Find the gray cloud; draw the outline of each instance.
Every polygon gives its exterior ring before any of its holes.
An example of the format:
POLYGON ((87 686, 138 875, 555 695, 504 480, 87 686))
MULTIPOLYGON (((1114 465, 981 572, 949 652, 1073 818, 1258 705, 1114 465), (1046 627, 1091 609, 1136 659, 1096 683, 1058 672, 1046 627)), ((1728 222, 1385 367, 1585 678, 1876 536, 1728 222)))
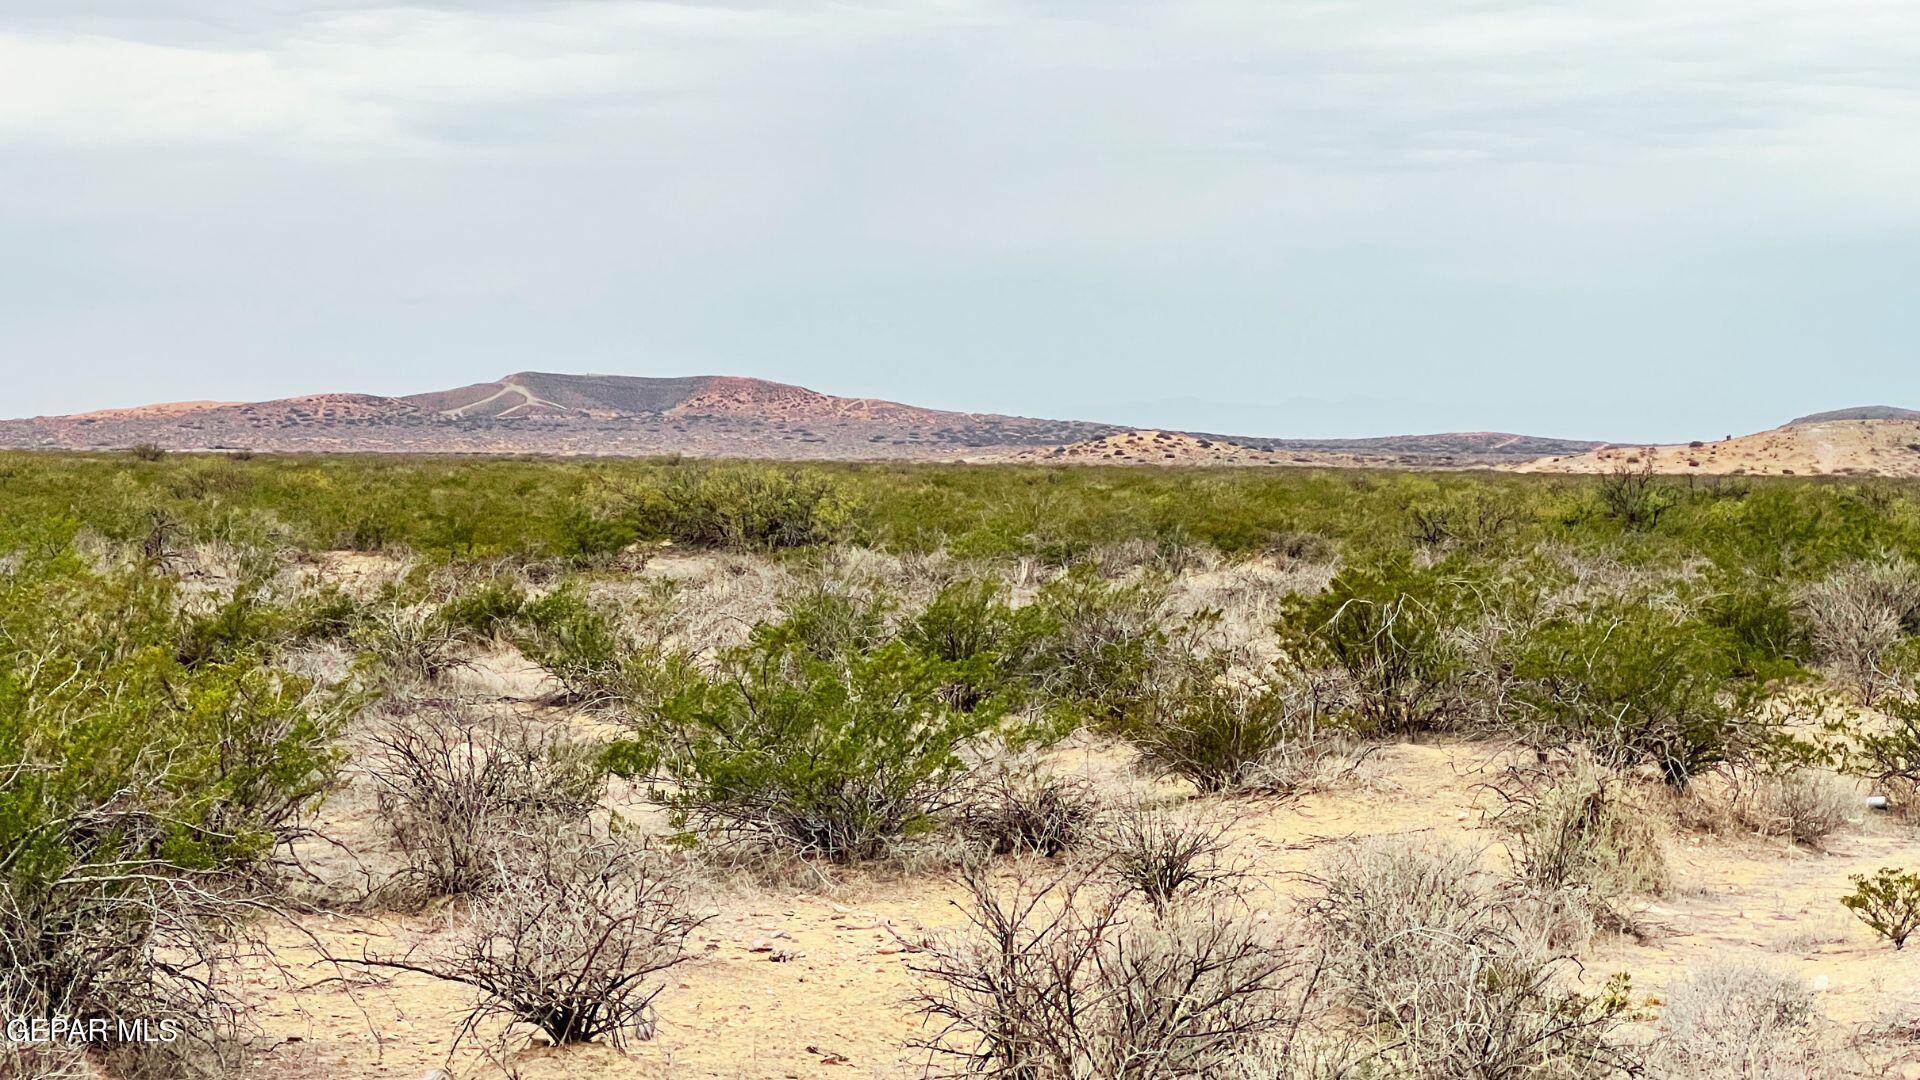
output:
POLYGON ((1827 358, 1823 392, 1919 400, 1904 354, 1916 320, 1894 288, 1920 229, 1920 8, 1892 0, 1723 0, 1536 3, 1371 1, 765 3, 497 2, 387 5, 373 0, 60 4, 15 0, 0 17, 0 352, 24 358, 13 412, 330 388, 414 389, 532 366, 633 371, 740 371, 962 407, 1095 415, 1177 391, 1187 424, 1271 404, 1274 430, 1374 430, 1367 417, 1392 414, 1394 427, 1555 427, 1575 433, 1683 434, 1681 410, 1650 410, 1632 393, 1590 390, 1650 380, 1713 398, 1686 405, 1737 428, 1798 410, 1812 353, 1827 358))

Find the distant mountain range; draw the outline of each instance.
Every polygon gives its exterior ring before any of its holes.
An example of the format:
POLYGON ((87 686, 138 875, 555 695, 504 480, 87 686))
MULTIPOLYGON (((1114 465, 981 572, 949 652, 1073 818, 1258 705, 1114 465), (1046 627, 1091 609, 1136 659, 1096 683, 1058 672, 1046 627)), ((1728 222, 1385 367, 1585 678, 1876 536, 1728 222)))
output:
POLYGON ((839 397, 759 379, 718 376, 662 378, 524 372, 461 388, 395 397, 337 392, 254 403, 198 401, 0 422, 0 447, 100 450, 149 443, 171 449, 245 449, 272 452, 517 453, 722 456, 795 459, 1048 460, 1118 463, 1359 464, 1439 467, 1517 463, 1551 455, 1577 455, 1601 446, 1594 442, 1481 432, 1346 439, 1257 438, 1194 432, 1155 433, 1163 444, 1149 456, 1129 452, 1131 429, 1122 425, 935 410, 875 399, 839 397))

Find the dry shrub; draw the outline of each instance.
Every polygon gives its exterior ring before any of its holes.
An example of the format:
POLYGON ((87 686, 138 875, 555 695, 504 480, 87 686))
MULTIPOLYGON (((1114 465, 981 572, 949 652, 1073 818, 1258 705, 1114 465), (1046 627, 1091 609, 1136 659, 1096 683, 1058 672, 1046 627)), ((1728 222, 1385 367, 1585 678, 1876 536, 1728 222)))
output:
POLYGON ((1631 930, 1635 923, 1625 905, 1635 895, 1665 895, 1672 885, 1658 826, 1661 816, 1645 792, 1632 780, 1581 751, 1568 763, 1555 769, 1513 770, 1494 787, 1504 804, 1497 820, 1509 831, 1509 850, 1520 882, 1545 894, 1573 890, 1588 904, 1598 922, 1613 929, 1631 930))
POLYGON ((1102 824, 1099 841, 1109 872, 1125 891, 1138 893, 1158 908, 1180 898, 1244 876, 1244 871, 1230 863, 1227 857, 1229 824, 1223 819, 1200 812, 1183 813, 1137 802, 1117 810, 1102 824))
POLYGON ((1135 912, 1116 894, 1101 892, 1085 874, 1038 885, 1018 877, 1004 890, 995 888, 977 867, 966 876, 971 896, 966 930, 937 940, 917 971, 931 982, 920 998, 923 1010, 944 1025, 924 1046, 932 1053, 929 1075, 967 1075, 1023 1080, 1170 1080, 1221 1077, 1243 1056, 1284 1035, 1294 1024, 1293 991, 1303 975, 1294 951, 1283 947, 1235 904, 1200 904, 1135 912))
POLYGON ((1829 1074, 1822 1064, 1827 1052, 1819 1046, 1815 1027, 1820 1017, 1810 989, 1798 977, 1754 964, 1734 961, 1716 961, 1668 989, 1654 1046, 1663 1073, 1695 1080, 1805 1080, 1829 1074))
POLYGON ((1087 565, 1103 578, 1119 579, 1142 573, 1161 575, 1169 579, 1218 566, 1224 560, 1219 551, 1207 545, 1191 542, 1179 534, 1154 538, 1136 537, 1095 545, 1076 560, 1078 564, 1087 565))
POLYGON ((1097 808, 1093 786, 1083 778, 1065 777, 1046 772, 1031 756, 1022 755, 1000 759, 973 772, 957 816, 961 833, 996 855, 1023 853, 1056 856, 1080 845, 1092 830, 1097 808))
POLYGON ((516 834, 494 852, 493 889, 456 915, 450 935, 403 955, 362 958, 367 966, 414 972, 473 988, 479 995, 461 1030, 463 1039, 489 1018, 534 1027, 555 1045, 608 1040, 617 1046, 653 1036, 653 1002, 666 986, 661 974, 686 959, 686 937, 705 920, 695 912, 688 872, 662 854, 618 836, 602 837, 546 827, 516 834))
POLYGON ((1761 772, 1739 788, 1734 801, 1734 812, 1741 824, 1763 835, 1785 837, 1801 844, 1816 847, 1828 837, 1852 824, 1862 800, 1851 784, 1827 770, 1803 767, 1761 772))
POLYGON ((1180 577, 1172 583, 1169 607, 1173 614, 1189 618, 1204 612, 1218 612, 1220 634, 1232 645, 1272 651, 1272 626, 1279 616, 1285 599, 1293 595, 1310 595, 1324 590, 1338 569, 1329 550, 1304 560, 1278 555, 1232 564, 1218 569, 1180 577))
POLYGON ((467 662, 461 655, 467 641, 462 631, 442 618, 436 606, 394 601, 365 607, 353 628, 352 641, 384 684, 390 688, 403 688, 413 684, 433 682, 467 662))
POLYGON ((1889 662, 1907 637, 1920 630, 1920 568, 1903 558, 1891 557, 1845 565, 1801 592, 1800 607, 1818 657, 1869 705, 1891 686, 1895 677, 1889 662))
POLYGON ((87 1060, 83 1048, 57 1044, 46 1044, 8 1040, 0 1043, 0 1080, 93 1080, 96 1072, 87 1060))
POLYGON ((1527 924, 1525 898, 1502 888, 1480 869, 1475 852, 1433 844, 1387 839, 1364 842, 1339 854, 1321 882, 1323 894, 1307 908, 1321 936, 1329 975, 1362 1024, 1385 1031, 1373 1061, 1383 1075, 1436 1080, 1606 1076, 1628 1063, 1615 1035, 1628 1010, 1625 976, 1616 976, 1596 998, 1563 987, 1566 960, 1548 951, 1538 929, 1527 924))
POLYGON ((520 718, 487 718, 451 708, 433 707, 395 718, 372 737, 377 751, 370 768, 382 815, 407 864, 406 883, 432 896, 484 892, 499 884, 501 845, 515 843, 518 834, 546 823, 579 823, 591 812, 602 790, 602 778, 590 750, 569 740, 564 734, 520 718))

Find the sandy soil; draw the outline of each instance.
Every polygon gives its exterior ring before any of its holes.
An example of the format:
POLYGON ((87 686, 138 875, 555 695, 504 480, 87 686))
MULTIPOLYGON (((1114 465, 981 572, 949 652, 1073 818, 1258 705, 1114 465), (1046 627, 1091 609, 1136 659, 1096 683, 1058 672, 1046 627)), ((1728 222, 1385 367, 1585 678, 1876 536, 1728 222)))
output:
MULTIPOLYGON (((926 1033, 912 1005, 914 955, 904 943, 958 923, 962 889, 950 868, 909 874, 889 873, 774 885, 738 880, 715 883, 714 918, 692 939, 693 960, 679 968, 660 1004, 658 1037, 625 1050, 528 1048, 523 1038, 500 1056, 488 1051, 500 1031, 485 1026, 462 1047, 453 1044, 469 998, 463 990, 414 975, 378 976, 316 962, 315 941, 337 955, 405 948, 442 932, 445 910, 414 915, 343 914, 315 916, 275 935, 276 952, 292 968, 255 982, 261 1024, 273 1037, 298 1039, 276 1051, 292 1077, 419 1077, 443 1067, 458 1076, 748 1078, 907 1076, 923 1058, 909 1044, 926 1033)), ((1645 909, 1653 938, 1602 940, 1586 959, 1586 978, 1598 983, 1617 970, 1632 974, 1637 995, 1655 1012, 1664 986, 1709 959, 1747 958, 1788 968, 1814 981, 1824 1013, 1838 1022, 1867 1021, 1897 1005, 1920 1006, 1920 952, 1895 953, 1861 927, 1835 902, 1848 877, 1914 855, 1912 828, 1880 818, 1837 838, 1824 853, 1748 837, 1676 837, 1670 844, 1678 895, 1645 909)), ((1484 822, 1490 796, 1480 785, 1504 763, 1486 744, 1443 742, 1386 747, 1370 764, 1372 782, 1283 805, 1255 799, 1230 804, 1238 853, 1260 876, 1255 902, 1283 920, 1303 888, 1299 874, 1316 870, 1332 846, 1371 835, 1429 833, 1484 847, 1497 860, 1497 836, 1484 822)), ((327 828, 358 846, 378 846, 378 825, 370 797, 350 791, 329 804, 327 828)), ((1122 759, 1111 749, 1083 747, 1063 753, 1060 767, 1087 773, 1111 791, 1124 784, 1122 759)))

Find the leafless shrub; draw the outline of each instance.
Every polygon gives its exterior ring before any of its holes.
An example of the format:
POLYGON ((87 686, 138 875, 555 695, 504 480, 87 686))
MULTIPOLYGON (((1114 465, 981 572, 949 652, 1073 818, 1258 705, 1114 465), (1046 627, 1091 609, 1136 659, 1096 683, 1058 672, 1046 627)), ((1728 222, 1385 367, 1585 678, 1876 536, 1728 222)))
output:
POLYGON ((542 822, 578 822, 586 817, 600 794, 601 777, 588 751, 560 734, 519 718, 489 719, 448 708, 431 708, 396 718, 372 737, 377 752, 370 769, 385 822, 406 859, 411 882, 433 896, 483 892, 499 884, 501 844, 513 843, 516 833, 542 822))
POLYGON ((83 1048, 65 1045, 15 1041, 0 1042, 0 1080, 92 1080, 96 1072, 88 1061, 83 1048))
POLYGON ((653 1036, 653 1003, 665 986, 661 974, 687 959, 686 938, 704 919, 694 911, 688 874, 661 854, 620 837, 595 837, 548 828, 520 835, 495 853, 495 890, 474 900, 457 918, 447 945, 396 956, 368 956, 356 961, 369 966, 413 972, 472 987, 479 996, 461 1031, 463 1039, 489 1018, 534 1027, 556 1045, 607 1040, 617 1046, 653 1036))
POLYGON ((99 1076, 91 1064, 74 1073, 82 1058, 66 1051, 85 1047, 93 1059, 112 1065, 115 1077, 195 1078, 208 1075, 223 1059, 241 1025, 244 1010, 225 974, 248 945, 243 925, 258 915, 272 913, 270 904, 251 895, 244 882, 213 875, 191 875, 147 860, 100 860, 72 865, 54 890, 0 890, 0 1022, 102 1020, 114 1026, 103 1042, 89 1037, 44 1041, 9 1030, 0 1041, 0 1077, 99 1076), (156 1036, 172 1034, 171 1042, 146 1044, 119 1039, 117 1024, 141 1022, 156 1036))
POLYGON ((1135 802, 1112 813, 1102 826, 1099 840, 1109 871, 1125 890, 1140 894, 1156 907, 1164 907, 1179 898, 1243 876, 1243 871, 1227 859, 1229 825, 1225 820, 1202 813, 1178 813, 1165 808, 1135 802))
POLYGON ((1380 1025, 1393 1034, 1374 1056, 1384 1075, 1450 1080, 1460 1077, 1512 1080, 1533 1076, 1582 1077, 1609 1075, 1625 1062, 1614 1033, 1625 1020, 1627 985, 1619 976, 1596 998, 1563 987, 1563 959, 1546 950, 1538 932, 1524 924, 1516 899, 1480 870, 1475 852, 1401 840, 1374 840, 1341 853, 1320 883, 1324 893, 1306 909, 1322 940, 1328 972, 1365 1025, 1380 1025))
POLYGON ((1902 558, 1890 557, 1846 565, 1802 591, 1799 600, 1817 656, 1869 705, 1894 685, 1898 672, 1891 669, 1890 661, 1906 637, 1920 630, 1920 568, 1902 558))
POLYGON ((1743 825, 1764 835, 1786 837, 1800 844, 1817 847, 1828 837, 1852 824, 1862 799, 1849 783, 1827 770, 1803 767, 1759 772, 1738 787, 1733 810, 1743 825))
POLYGON ((931 1051, 930 1075, 968 1075, 1020 1080, 1170 1080, 1221 1077, 1239 1059, 1294 1027, 1294 991, 1304 975, 1293 950, 1283 948, 1237 906, 1200 905, 1133 913, 1117 895, 1102 892, 1083 874, 1040 885, 1019 877, 1001 891, 976 867, 966 877, 971 896, 966 931, 937 939, 917 971, 931 982, 921 997, 923 1010, 945 1026, 923 1046, 931 1051))
POLYGON ((1625 904, 1633 895, 1665 895, 1671 884, 1657 823, 1660 818, 1650 798, 1630 778, 1594 760, 1590 754, 1578 753, 1563 766, 1512 770, 1492 787, 1504 803, 1496 819, 1509 833, 1509 851, 1521 882, 1541 892, 1575 891, 1591 907, 1598 922, 1617 930, 1632 930, 1636 922, 1625 904))
POLYGON ((1097 806, 1091 784, 1083 779, 1056 775, 1044 771, 1034 759, 1025 756, 1000 760, 973 770, 957 816, 961 832, 995 854, 1032 853, 1053 857, 1082 844, 1093 826, 1097 806))
POLYGON ((1749 963, 1717 960, 1667 990, 1655 1046, 1657 1060, 1669 1074, 1696 1080, 1807 1080, 1832 1074, 1823 1066, 1828 1053, 1815 1036, 1819 1014, 1811 991, 1798 977, 1749 963))

